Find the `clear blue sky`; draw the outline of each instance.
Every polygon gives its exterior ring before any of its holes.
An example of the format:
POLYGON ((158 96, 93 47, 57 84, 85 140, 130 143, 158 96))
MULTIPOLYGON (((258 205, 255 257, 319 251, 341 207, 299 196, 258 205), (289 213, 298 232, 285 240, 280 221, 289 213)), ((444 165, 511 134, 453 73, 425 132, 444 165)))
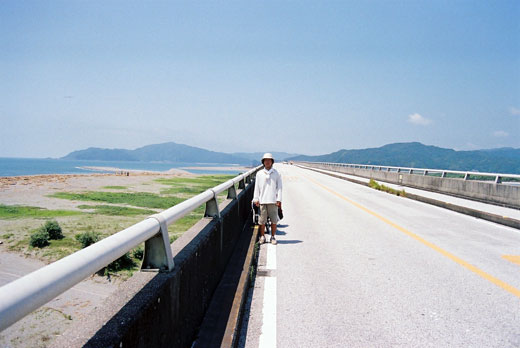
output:
POLYGON ((520 147, 520 1, 297 1, 225 1, 34 1, 2 0, 0 6, 0 157, 60 157, 72 151, 89 147, 134 148, 149 144, 172 141, 224 152, 269 150, 309 154, 325 154, 341 149, 375 147, 394 142, 420 141, 426 144, 458 149, 496 148, 505 146, 520 147))

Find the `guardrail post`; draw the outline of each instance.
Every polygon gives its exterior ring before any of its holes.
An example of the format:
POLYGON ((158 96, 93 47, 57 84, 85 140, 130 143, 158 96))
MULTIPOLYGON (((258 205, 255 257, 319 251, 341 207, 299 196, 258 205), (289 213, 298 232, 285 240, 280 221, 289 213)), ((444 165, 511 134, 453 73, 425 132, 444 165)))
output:
POLYGON ((237 198, 237 194, 234 183, 228 190, 227 199, 235 199, 237 198))
POLYGON ((469 178, 469 173, 465 173, 464 176, 464 180, 468 180, 469 178))
MULTIPOLYGON (((209 218, 217 219, 220 220, 220 212, 218 206, 217 196, 213 190, 211 190, 213 193, 213 198, 207 202, 206 203, 206 207, 204 217, 209 218)), ((224 249, 223 248, 223 226, 221 222, 220 224, 220 250, 224 249)))
POLYGON ((158 271, 169 272, 173 270, 174 266, 174 262, 170 246, 167 223, 166 219, 160 214, 156 214, 149 217, 158 221, 160 225, 159 233, 145 242, 145 246, 142 264, 141 267, 141 271, 158 271))
POLYGON ((445 172, 447 171, 443 171, 441 175, 442 178, 445 178, 447 173, 445 172))
POLYGON ((214 197, 206 203, 204 217, 219 218, 220 216, 217 199, 216 200, 216 196, 214 193, 214 197))
POLYGON ((424 176, 427 176, 428 174, 428 170, 425 170, 424 172, 424 176))
POLYGON ((497 175, 495 179, 495 184, 499 184, 502 183, 502 177, 497 175))

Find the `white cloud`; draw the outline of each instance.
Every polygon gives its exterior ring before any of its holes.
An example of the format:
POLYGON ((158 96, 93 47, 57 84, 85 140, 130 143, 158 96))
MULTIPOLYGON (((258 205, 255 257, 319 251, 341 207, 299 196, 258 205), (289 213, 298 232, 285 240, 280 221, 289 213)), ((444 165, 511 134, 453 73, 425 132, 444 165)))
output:
POLYGON ((510 108, 510 113, 513 115, 520 115, 520 109, 513 107, 510 108))
POLYGON ((413 124, 425 126, 431 124, 432 122, 430 119, 426 118, 421 115, 417 113, 416 113, 408 116, 408 122, 412 123, 413 124))
POLYGON ((507 132, 500 130, 493 132, 493 136, 498 137, 507 137, 510 135, 507 132))

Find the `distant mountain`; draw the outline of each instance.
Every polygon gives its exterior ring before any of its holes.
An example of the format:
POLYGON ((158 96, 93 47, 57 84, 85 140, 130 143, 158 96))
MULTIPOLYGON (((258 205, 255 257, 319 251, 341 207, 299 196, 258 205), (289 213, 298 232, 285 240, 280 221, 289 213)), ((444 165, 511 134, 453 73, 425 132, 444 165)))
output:
MULTIPOLYGON (((264 152, 245 153, 241 152, 242 153, 233 153, 232 155, 243 158, 246 158, 252 161, 256 161, 260 163, 262 157, 264 153, 264 152)), ((299 156, 299 154, 292 154, 284 152, 270 152, 274 155, 275 161, 282 161, 288 158, 292 157, 299 156)))
POLYGON ((409 143, 398 143, 390 144, 377 148, 373 148, 353 150, 342 150, 329 154, 317 156, 296 156, 289 159, 293 160, 344 163, 367 164, 409 167, 469 171, 492 172, 520 174, 520 149, 508 148, 468 151, 459 151, 433 146, 429 146, 416 142, 409 143))
POLYGON ((199 148, 172 142, 145 146, 134 150, 115 149, 90 148, 83 150, 75 151, 61 158, 71 160, 88 160, 117 161, 174 162, 205 163, 233 164, 250 165, 252 160, 229 154, 211 151, 199 148))

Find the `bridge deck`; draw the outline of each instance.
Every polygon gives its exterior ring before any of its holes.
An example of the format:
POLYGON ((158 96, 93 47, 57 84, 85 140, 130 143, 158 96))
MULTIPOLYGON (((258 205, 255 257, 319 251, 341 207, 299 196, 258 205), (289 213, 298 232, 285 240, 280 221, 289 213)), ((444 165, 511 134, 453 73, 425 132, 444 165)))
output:
POLYGON ((520 231, 437 207, 385 193, 322 174, 287 165, 277 165, 284 178, 284 219, 280 223, 277 246, 265 244, 261 248, 259 266, 243 347, 383 347, 400 346, 435 347, 513 347, 520 346, 520 231))

